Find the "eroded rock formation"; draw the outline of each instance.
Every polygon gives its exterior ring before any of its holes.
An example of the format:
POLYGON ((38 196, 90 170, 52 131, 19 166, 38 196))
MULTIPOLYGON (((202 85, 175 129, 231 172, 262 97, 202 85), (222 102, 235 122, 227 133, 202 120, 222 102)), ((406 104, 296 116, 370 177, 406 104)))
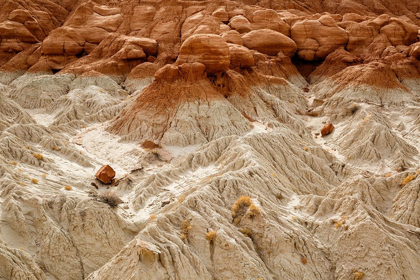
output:
POLYGON ((420 183, 420 3, 416 1, 338 0, 212 1, 0 0, 0 279, 346 279, 420 279, 420 212, 418 195, 420 183), (114 168, 102 181, 107 184, 118 173, 111 192, 95 180, 95 174, 105 161, 114 168))

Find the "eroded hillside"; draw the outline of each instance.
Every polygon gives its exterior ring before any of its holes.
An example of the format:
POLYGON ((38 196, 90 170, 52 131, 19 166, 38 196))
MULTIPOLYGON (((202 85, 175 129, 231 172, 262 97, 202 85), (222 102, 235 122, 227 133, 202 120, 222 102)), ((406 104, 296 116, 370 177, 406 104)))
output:
POLYGON ((357 0, 189 1, 174 0, 144 1, 0 0, 0 230, 0 279, 319 279, 409 279, 420 280, 420 3, 416 1, 357 0), (115 168, 117 181, 111 187, 95 179, 95 174, 105 163, 115 168))

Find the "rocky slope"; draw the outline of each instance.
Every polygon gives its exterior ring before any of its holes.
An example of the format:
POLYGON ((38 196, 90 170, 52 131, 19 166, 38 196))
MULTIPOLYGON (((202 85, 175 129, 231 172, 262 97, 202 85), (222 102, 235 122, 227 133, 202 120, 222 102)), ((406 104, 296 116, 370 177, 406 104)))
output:
POLYGON ((396 279, 420 280, 420 3, 416 1, 357 0, 199 1, 164 0, 160 1, 114 0, 77 1, 69 0, 0 0, 0 201, 0 279, 396 279), (95 180, 95 174, 105 163, 115 168, 117 181, 112 187, 95 180))

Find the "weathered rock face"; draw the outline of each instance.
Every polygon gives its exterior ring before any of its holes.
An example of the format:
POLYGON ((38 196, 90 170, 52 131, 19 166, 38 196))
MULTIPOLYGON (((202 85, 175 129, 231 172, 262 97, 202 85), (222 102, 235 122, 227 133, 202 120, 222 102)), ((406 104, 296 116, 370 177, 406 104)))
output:
POLYGON ((124 60, 131 59, 141 59, 146 57, 146 55, 151 56, 156 55, 158 49, 158 45, 156 41, 152 39, 147 38, 129 37, 125 37, 123 45, 119 51, 115 53, 115 56, 120 57, 124 60))
POLYGON ((411 44, 409 51, 409 55, 412 57, 417 58, 415 59, 420 60, 420 43, 416 43, 412 45, 411 44))
POLYGON ((34 3, 28 5, 25 1, 2 1, 2 9, 0 17, 0 65, 5 63, 18 53, 30 48, 32 44, 42 42, 51 31, 63 24, 69 12, 58 4, 51 2, 44 6, 36 1, 30 1, 34 3))
POLYGON ((198 34, 190 37, 182 44, 177 62, 178 65, 182 65, 184 63, 191 63, 198 62, 203 64, 206 68, 206 72, 209 74, 213 74, 218 72, 222 72, 228 69, 230 62, 230 53, 229 48, 227 44, 220 36, 214 35, 204 35, 198 34))
MULTIPOLYGON (((396 5, 406 12, 406 17, 395 17, 387 15, 380 15, 381 11, 395 11, 394 7, 383 4, 383 8, 375 11, 378 16, 365 16, 354 12, 349 3, 329 4, 327 8, 311 2, 285 7, 280 2, 273 4, 272 9, 264 9, 258 6, 249 6, 237 3, 222 4, 218 6, 198 7, 191 7, 186 4, 167 7, 165 3, 153 5, 146 5, 128 2, 119 4, 111 3, 107 6, 100 2, 91 1, 87 3, 68 3, 61 5, 50 5, 47 12, 32 7, 27 9, 16 4, 10 5, 4 11, 4 19, 0 24, 3 28, 0 52, 5 69, 25 71, 32 66, 34 71, 42 71, 46 72, 63 70, 68 65, 68 72, 79 73, 94 70, 108 75, 114 72, 123 72, 125 77, 140 61, 154 62, 158 56, 160 65, 176 61, 180 55, 181 44, 192 35, 219 35, 228 43, 242 45, 244 37, 247 49, 254 49, 262 53, 274 56, 280 51, 290 57, 294 55, 296 47, 298 58, 309 61, 317 61, 325 59, 327 55, 340 48, 344 48, 360 56, 369 56, 372 52, 379 56, 388 46, 394 46, 400 50, 416 41, 418 33, 415 15, 403 5, 396 5), (117 45, 124 49, 106 63, 110 67, 105 67, 94 59, 84 59, 74 65, 74 62, 93 52, 101 42, 108 42, 100 47, 99 57, 114 50, 107 50, 116 46, 109 38, 125 36, 138 39, 128 40, 125 46, 117 45), (6 63, 18 53, 23 53, 41 43, 42 59, 32 57, 30 62, 6 63), (314 15, 302 14, 298 10, 307 11, 308 8, 320 13, 314 15), (144 40, 152 40, 150 50, 145 49, 144 40), (334 8, 342 14, 321 13, 334 8)), ((355 4, 362 12, 372 9, 372 3, 355 4)), ((216 41, 210 44, 224 46, 217 49, 226 51, 225 45, 216 41)), ((228 64, 225 57, 220 65, 228 64)), ((414 9, 416 5, 411 2, 410 9, 414 9)))
POLYGON ((66 25, 76 30, 79 34, 83 36, 87 42, 95 44, 99 43, 112 32, 116 31, 122 22, 121 10, 118 8, 110 8, 106 6, 101 6, 92 1, 81 5, 76 9, 70 18, 66 21, 66 25))
POLYGON ((253 13, 252 18, 253 26, 253 30, 266 29, 270 29, 281 33, 287 36, 290 36, 290 29, 289 25, 284 22, 277 13, 276 11, 269 9, 271 10, 257 10, 253 13))
POLYGON ((255 62, 254 58, 250 50, 245 47, 237 45, 231 44, 229 44, 230 56, 230 61, 231 65, 245 68, 253 66, 255 62))
POLYGON ((287 56, 292 57, 295 53, 297 48, 295 42, 288 37, 278 32, 268 29, 262 29, 258 30, 252 31, 242 36, 242 40, 245 47, 258 51, 265 54, 274 56, 281 52, 287 56))
POLYGON ((282 20, 278 14, 273 10, 269 9, 267 10, 255 10, 252 14, 250 13, 246 18, 243 14, 239 14, 232 17, 229 22, 229 26, 240 33, 244 33, 249 32, 253 30, 266 29, 274 30, 288 36, 290 35, 290 29, 289 25, 282 20))
POLYGON ((396 18, 390 18, 386 25, 380 28, 380 34, 386 34, 389 40, 393 46, 406 45, 410 45, 416 42, 418 34, 418 26, 396 18))
POLYGON ((55 30, 50 33, 48 38, 45 39, 42 44, 42 53, 46 55, 64 55, 75 56, 83 52, 86 41, 81 35, 74 30, 68 27, 64 27, 55 30))
POLYGON ((418 32, 418 27, 408 22, 395 18, 390 17, 386 15, 382 15, 376 18, 362 21, 358 23, 349 21, 340 24, 347 29, 346 30, 349 36, 349 40, 347 46, 347 50, 359 55, 367 56, 372 55, 372 52, 380 55, 384 49, 390 46, 400 47, 404 46, 408 46, 412 44, 417 40, 418 32), (378 39, 382 37, 382 41, 378 39))
POLYGON ((373 279, 420 280, 419 206, 420 104, 420 1, 355 0, 197 1, 166 0, 152 1, 126 0, 0 0, 0 279, 233 279, 314 279, 318 280, 373 279))
POLYGON ((153 19, 156 13, 156 8, 152 6, 136 6, 134 9, 133 13, 134 15, 130 23, 131 30, 136 31, 144 29, 148 27, 148 23, 153 21, 153 19))
POLYGON ((233 30, 228 30, 230 31, 223 32, 221 35, 224 40, 228 43, 236 44, 239 45, 243 45, 241 36, 237 31, 233 30))
POLYGON ((296 42, 298 50, 296 51, 299 58, 310 61, 326 59, 324 58, 335 50, 341 47, 345 47, 348 41, 348 36, 345 30, 339 27, 334 19, 329 16, 322 16, 317 20, 306 20, 297 22, 292 26, 291 33, 291 38, 296 42))

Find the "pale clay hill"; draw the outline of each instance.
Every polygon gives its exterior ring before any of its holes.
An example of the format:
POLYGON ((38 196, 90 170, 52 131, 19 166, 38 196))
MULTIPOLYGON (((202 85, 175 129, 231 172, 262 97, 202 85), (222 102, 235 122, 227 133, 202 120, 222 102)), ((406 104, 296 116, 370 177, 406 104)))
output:
MULTIPOLYGON (((127 280, 145 279, 348 280, 420 280, 420 2, 416 0, 246 0, 242 1, 128 0, 0 0, 0 279, 127 280), (116 171, 117 184, 106 185, 95 179, 96 172, 107 163, 116 171)), ((104 176, 113 177, 109 169, 104 176)))

